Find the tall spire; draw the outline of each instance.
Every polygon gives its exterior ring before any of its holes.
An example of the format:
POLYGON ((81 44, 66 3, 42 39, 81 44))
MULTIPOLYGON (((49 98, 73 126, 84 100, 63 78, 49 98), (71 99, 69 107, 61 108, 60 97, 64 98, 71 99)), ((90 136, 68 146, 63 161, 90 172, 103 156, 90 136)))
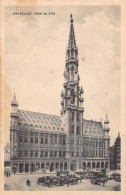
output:
POLYGON ((76 45, 76 42, 74 33, 73 18, 71 13, 70 18, 70 29, 69 36, 68 45, 66 53, 66 61, 69 62, 72 60, 73 61, 74 59, 75 64, 76 62, 78 67, 78 49, 76 45))
POLYGON ((61 115, 65 114, 65 113, 69 108, 72 109, 79 109, 83 114, 84 109, 83 106, 83 102, 84 100, 83 95, 84 91, 82 87, 80 88, 79 84, 80 76, 79 78, 78 67, 78 49, 76 46, 75 36, 74 33, 73 20, 72 13, 70 16, 70 30, 69 37, 68 46, 66 50, 66 63, 64 73, 64 91, 65 92, 61 93, 61 115))
POLYGON ((75 47, 76 49, 76 42, 74 32, 73 20, 72 13, 70 16, 71 20, 70 18, 70 31, 69 36, 68 47, 71 48, 75 47))

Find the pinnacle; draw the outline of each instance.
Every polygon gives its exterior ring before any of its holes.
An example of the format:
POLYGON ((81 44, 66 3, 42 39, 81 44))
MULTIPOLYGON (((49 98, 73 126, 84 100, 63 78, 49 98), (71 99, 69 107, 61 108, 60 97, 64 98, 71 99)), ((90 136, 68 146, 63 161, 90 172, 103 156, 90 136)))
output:
POLYGON ((13 101, 16 101, 16 96, 14 91, 13 101))
POLYGON ((70 16, 71 18, 70 22, 72 23, 73 21, 72 14, 72 12, 70 16))
POLYGON ((71 21, 70 28, 69 38, 68 47, 71 48, 76 47, 76 44, 74 32, 73 20, 72 13, 70 16, 71 18, 70 23, 71 21))

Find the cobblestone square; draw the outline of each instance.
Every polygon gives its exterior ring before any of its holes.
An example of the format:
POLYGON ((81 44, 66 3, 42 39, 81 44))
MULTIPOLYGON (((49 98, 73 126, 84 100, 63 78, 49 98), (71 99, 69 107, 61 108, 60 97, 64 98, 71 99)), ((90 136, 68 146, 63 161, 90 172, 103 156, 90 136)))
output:
POLYGON ((99 185, 95 185, 91 183, 89 179, 83 179, 81 183, 80 182, 77 184, 73 185, 69 185, 69 187, 66 186, 68 185, 61 186, 57 186, 51 187, 39 185, 37 184, 37 180, 38 178, 44 176, 41 174, 19 174, 21 175, 15 174, 17 175, 11 175, 11 177, 6 177, 5 175, 5 191, 11 191, 9 190, 16 191, 120 191, 120 182, 117 182, 113 180, 109 180, 105 185, 106 186, 99 185), (31 187, 27 187, 26 182, 27 178, 28 179, 31 181, 31 187))

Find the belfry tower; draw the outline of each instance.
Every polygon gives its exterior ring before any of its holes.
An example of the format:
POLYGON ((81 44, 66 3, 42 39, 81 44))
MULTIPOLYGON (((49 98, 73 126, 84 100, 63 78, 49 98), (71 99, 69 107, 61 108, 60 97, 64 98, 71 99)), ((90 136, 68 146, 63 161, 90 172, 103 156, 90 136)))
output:
POLYGON ((73 22, 72 13, 70 16, 70 32, 69 37, 68 46, 66 50, 66 63, 64 73, 64 89, 61 93, 61 110, 60 112, 63 117, 63 119, 67 137, 67 151, 68 165, 68 169, 73 171, 81 168, 82 147, 83 127, 83 111, 84 113, 83 102, 84 100, 83 95, 84 91, 82 87, 79 86, 79 80, 80 80, 78 72, 78 49, 76 45, 76 41, 75 39, 73 22))

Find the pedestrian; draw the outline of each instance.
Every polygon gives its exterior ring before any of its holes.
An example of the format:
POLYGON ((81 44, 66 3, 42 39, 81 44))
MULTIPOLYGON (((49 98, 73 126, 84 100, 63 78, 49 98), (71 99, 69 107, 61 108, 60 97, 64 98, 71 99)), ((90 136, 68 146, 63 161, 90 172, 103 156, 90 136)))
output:
POLYGON ((7 172, 7 177, 11 176, 9 175, 10 173, 9 172, 9 168, 7 172))
POLYGON ((28 187, 29 184, 29 180, 27 178, 26 183, 28 187))
POLYGON ((69 187, 69 179, 67 182, 67 187, 69 187))
POLYGON ((60 181, 60 186, 62 186, 62 178, 60 181))
POLYGON ((31 182, 28 178, 26 181, 27 186, 31 186, 31 182))

